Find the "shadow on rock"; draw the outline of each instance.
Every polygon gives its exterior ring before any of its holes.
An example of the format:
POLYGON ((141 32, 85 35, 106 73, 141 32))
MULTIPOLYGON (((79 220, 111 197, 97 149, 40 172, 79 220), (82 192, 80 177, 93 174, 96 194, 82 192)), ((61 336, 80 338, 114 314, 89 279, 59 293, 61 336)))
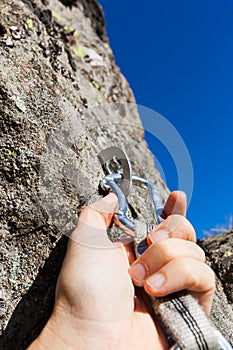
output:
POLYGON ((27 348, 34 339, 38 336, 45 325, 53 309, 56 283, 61 267, 66 251, 66 249, 68 238, 63 235, 46 261, 43 268, 40 271, 36 279, 26 294, 22 298, 16 307, 0 340, 0 350, 22 350, 27 348))

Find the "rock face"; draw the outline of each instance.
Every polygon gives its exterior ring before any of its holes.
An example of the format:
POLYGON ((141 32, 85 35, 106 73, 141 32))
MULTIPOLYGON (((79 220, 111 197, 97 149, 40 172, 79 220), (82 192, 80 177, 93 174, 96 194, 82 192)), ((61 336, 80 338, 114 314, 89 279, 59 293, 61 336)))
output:
MULTIPOLYGON (((78 213, 83 205, 98 198, 98 185, 103 174, 97 155, 101 149, 111 144, 124 145, 129 155, 136 173, 149 178, 158 184, 162 197, 166 198, 168 192, 154 168, 154 160, 145 143, 138 113, 133 104, 134 100, 131 90, 115 63, 105 32, 102 10, 95 1, 79 1, 70 9, 71 3, 62 3, 58 1, 25 1, 0 2, 0 78, 0 102, 1 148, 0 159, 1 181, 0 187, 1 205, 0 223, 1 281, 0 295, 1 309, 0 323, 3 334, 0 341, 0 349, 24 349, 41 330, 52 309, 56 281, 66 249, 66 235, 74 228, 78 213)), ((142 198, 139 208, 145 204, 142 198)))
MULTIPOLYGON (((158 185, 162 200, 166 199, 168 192, 154 167, 154 160, 146 145, 138 113, 134 105, 134 98, 128 85, 115 63, 106 35, 104 20, 101 8, 95 0, 66 1, 48 0, 4 0, 0 5, 0 170, 1 177, 0 190, 1 205, 0 230, 1 281, 0 288, 0 327, 2 331, 0 342, 0 349, 24 349, 39 334, 50 314, 52 309, 56 281, 66 249, 67 236, 74 227, 77 219, 77 214, 84 205, 98 198, 98 184, 103 175, 97 156, 100 150, 112 144, 125 147, 132 162, 133 168, 138 175, 145 176, 158 185)), ((135 210, 145 219, 149 219, 142 210, 146 205, 145 195, 138 188, 132 196, 131 202, 135 210)), ((224 292, 220 291, 221 306, 228 307, 229 322, 233 323, 232 310, 228 304, 224 292)), ((223 315, 215 321, 225 325, 223 315)), ((216 264, 216 272, 221 266, 216 264)), ((227 293, 228 301, 233 301, 227 293)))
POLYGON ((226 337, 230 341, 232 346, 233 346, 233 273, 233 232, 231 231, 204 239, 198 241, 198 243, 206 253, 207 261, 216 274, 216 286, 215 301, 214 301, 211 318, 217 327, 226 337))

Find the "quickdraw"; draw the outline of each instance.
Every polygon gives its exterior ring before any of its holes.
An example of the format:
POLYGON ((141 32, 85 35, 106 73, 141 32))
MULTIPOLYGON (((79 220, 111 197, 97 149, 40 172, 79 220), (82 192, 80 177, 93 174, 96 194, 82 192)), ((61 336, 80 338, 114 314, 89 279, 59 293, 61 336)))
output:
MULTIPOLYGON (((125 151, 117 147, 113 146, 101 151, 98 156, 100 162, 105 173, 105 175, 100 184, 103 190, 111 190, 118 196, 118 208, 115 214, 115 221, 119 227, 123 229, 128 236, 134 239, 135 253, 137 257, 143 253, 148 247, 146 240, 147 235, 156 225, 162 221, 161 214, 163 210, 163 205, 157 187, 152 183, 146 179, 133 174, 130 161, 125 151), (154 224, 149 224, 132 220, 127 215, 128 206, 127 199, 133 184, 146 186, 149 191, 153 216, 154 224)), ((212 326, 202 310, 194 299, 190 295, 182 293, 175 293, 174 295, 164 298, 155 298, 151 297, 152 307, 156 315, 162 323, 162 327, 168 339, 172 350, 232 350, 231 346, 226 340, 221 333, 212 326)))

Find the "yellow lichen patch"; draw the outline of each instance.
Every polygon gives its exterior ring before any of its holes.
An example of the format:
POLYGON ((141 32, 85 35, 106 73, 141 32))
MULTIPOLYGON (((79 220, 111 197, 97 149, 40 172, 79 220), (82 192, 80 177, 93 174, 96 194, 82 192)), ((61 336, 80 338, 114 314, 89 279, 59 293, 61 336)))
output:
POLYGON ((85 55, 83 47, 80 45, 78 47, 74 49, 74 52, 78 57, 83 58, 85 57, 85 55))
POLYGON ((93 80, 92 82, 91 82, 94 87, 99 90, 100 88, 100 84, 97 82, 93 80))
POLYGON ((65 20, 66 19, 62 18, 62 16, 56 12, 52 11, 52 17, 58 20, 59 21, 64 22, 65 20))
POLYGON ((101 93, 99 93, 98 98, 98 102, 102 104, 105 102, 105 99, 103 94, 101 93))
POLYGON ((129 120, 127 119, 126 115, 121 115, 119 112, 119 116, 123 118, 125 123, 129 124, 129 120))
POLYGON ((74 37, 78 36, 78 32, 76 30, 73 26, 69 26, 65 25, 64 28, 65 31, 68 31, 73 32, 73 36, 76 36, 74 37))
POLYGON ((64 28, 64 30, 69 31, 71 31, 75 29, 71 26, 69 26, 65 25, 64 28))
POLYGON ((33 21, 29 16, 26 20, 26 23, 29 29, 32 29, 33 27, 33 21))
POLYGON ((233 254, 231 251, 227 251, 226 253, 228 257, 231 257, 233 254))
POLYGON ((15 148, 11 150, 10 149, 8 153, 11 159, 12 158, 13 159, 17 157, 19 153, 19 149, 20 148, 16 147, 15 148))

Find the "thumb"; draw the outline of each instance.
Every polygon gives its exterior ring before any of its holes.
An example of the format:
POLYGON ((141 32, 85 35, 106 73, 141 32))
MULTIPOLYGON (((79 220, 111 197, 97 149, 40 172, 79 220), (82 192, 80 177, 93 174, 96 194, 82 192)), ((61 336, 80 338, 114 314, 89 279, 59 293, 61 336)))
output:
POLYGON ((72 234, 70 244, 72 247, 72 240, 82 245, 95 248, 99 248, 101 249, 114 247, 114 244, 108 239, 107 235, 107 231, 113 219, 114 213, 117 207, 117 198, 115 194, 112 193, 100 200, 86 207, 81 213, 78 220, 78 224, 75 230, 72 234))
POLYGON ((133 298, 133 287, 128 272, 129 265, 125 249, 122 244, 114 244, 107 238, 107 230, 112 220, 117 203, 116 195, 111 194, 99 201, 85 208, 80 215, 77 227, 71 236, 61 273, 59 286, 66 290, 65 295, 69 297, 73 309, 77 304, 77 317, 84 319, 95 320, 103 322, 125 320, 129 320, 134 307, 133 298))

